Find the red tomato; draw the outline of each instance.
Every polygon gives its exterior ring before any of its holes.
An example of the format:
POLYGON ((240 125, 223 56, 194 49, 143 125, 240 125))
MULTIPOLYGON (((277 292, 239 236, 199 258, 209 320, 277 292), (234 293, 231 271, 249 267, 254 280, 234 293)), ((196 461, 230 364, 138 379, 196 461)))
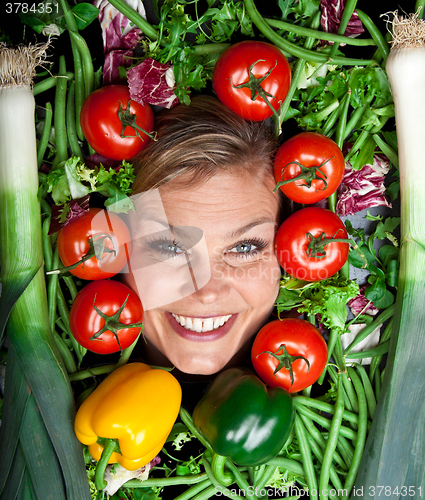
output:
MULTIPOLYGON (((109 85, 100 88, 91 93, 84 102, 81 110, 80 121, 83 134, 92 148, 99 154, 108 158, 119 160, 127 160, 132 158, 148 145, 150 137, 140 130, 136 131, 133 127, 127 125, 123 133, 125 137, 121 137, 123 126, 119 116, 119 111, 122 103, 122 110, 125 111, 130 100, 129 88, 125 85, 109 85)), ((143 105, 131 99, 130 108, 130 113, 136 116, 136 125, 150 134, 153 130, 154 122, 153 112, 149 104, 143 105)))
POLYGON ((89 237, 96 241, 103 235, 110 236, 104 240, 104 247, 112 249, 116 252, 105 252, 99 261, 95 255, 68 272, 84 280, 96 280, 109 278, 120 272, 127 263, 131 253, 131 243, 130 233, 126 224, 118 215, 98 208, 90 208, 85 214, 61 229, 58 234, 57 241, 58 252, 63 265, 67 267, 79 262, 83 256, 90 250, 89 237))
POLYGON ((321 167, 316 172, 316 179, 307 179, 310 184, 309 188, 305 179, 301 179, 281 185, 280 188, 286 196, 297 203, 312 204, 328 197, 337 189, 341 182, 345 171, 345 163, 343 154, 337 144, 329 138, 319 133, 313 132, 303 132, 291 138, 282 144, 275 155, 274 168, 276 182, 287 181, 296 177, 301 174, 302 170, 298 163, 307 168, 306 174, 311 176, 315 173, 312 167, 321 167), (326 183, 321 179, 325 179, 326 183))
POLYGON ((309 322, 298 318, 286 318, 281 320, 275 320, 265 325, 258 333, 254 341, 251 353, 251 357, 254 369, 260 378, 270 387, 279 386, 293 393, 300 391, 310 386, 320 377, 327 363, 328 351, 325 340, 316 327, 309 322), (293 379, 293 385, 291 380, 290 371, 283 366, 275 375, 274 372, 280 361, 266 351, 280 355, 283 353, 282 344, 290 356, 301 356, 307 359, 309 366, 304 359, 297 359, 292 361, 293 379))
POLYGON ((275 242, 275 247, 277 258, 284 271, 298 279, 305 281, 317 281, 328 278, 338 272, 347 260, 349 251, 349 242, 328 241, 322 250, 309 252, 308 247, 312 238, 325 239, 348 239, 348 234, 342 221, 336 214, 329 210, 317 207, 308 207, 293 213, 283 222, 276 233, 275 242))
POLYGON ((260 84, 262 89, 273 97, 266 97, 274 109, 278 110, 287 95, 291 80, 291 71, 288 61, 278 48, 266 42, 249 40, 237 43, 231 46, 221 54, 214 68, 212 79, 213 88, 219 100, 235 113, 247 120, 260 121, 272 116, 273 112, 269 106, 262 97, 255 94, 253 99, 250 88, 244 87, 239 89, 234 87, 249 82, 249 68, 253 64, 252 74, 259 79, 270 73, 260 84))
POLYGON ((127 299, 126 305, 117 319, 124 325, 138 324, 142 321, 143 313, 142 305, 137 295, 132 289, 120 282, 111 280, 100 280, 90 282, 78 293, 73 302, 70 312, 69 320, 71 332, 78 343, 90 351, 101 354, 107 354, 117 352, 130 346, 137 338, 141 330, 140 326, 136 327, 117 329, 116 335, 108 329, 96 338, 92 339, 105 325, 105 319, 101 317, 94 307, 95 305, 104 315, 111 316, 117 313, 127 299))

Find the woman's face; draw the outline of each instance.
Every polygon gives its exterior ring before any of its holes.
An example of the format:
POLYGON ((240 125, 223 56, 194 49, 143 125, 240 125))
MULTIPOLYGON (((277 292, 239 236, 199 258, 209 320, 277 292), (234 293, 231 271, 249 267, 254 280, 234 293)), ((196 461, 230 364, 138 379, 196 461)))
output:
POLYGON ((138 292, 145 309, 143 321, 147 349, 151 343, 179 370, 186 373, 208 375, 220 371, 267 320, 272 310, 279 289, 280 269, 274 250, 274 236, 277 228, 279 204, 278 195, 273 193, 275 183, 272 175, 265 182, 248 175, 223 174, 216 175, 208 181, 183 189, 184 176, 160 188, 155 200, 146 198, 142 210, 137 210, 139 227, 133 240, 132 268, 138 270, 133 273, 134 280, 129 282, 138 292), (179 182, 179 187, 175 189, 175 182, 179 182))

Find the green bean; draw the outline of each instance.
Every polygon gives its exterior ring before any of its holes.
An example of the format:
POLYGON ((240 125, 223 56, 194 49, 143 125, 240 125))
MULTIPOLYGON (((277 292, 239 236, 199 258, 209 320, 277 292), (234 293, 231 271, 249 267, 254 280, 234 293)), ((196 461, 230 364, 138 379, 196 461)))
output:
POLYGON ((226 459, 224 456, 214 453, 212 459, 211 468, 213 476, 215 477, 217 482, 223 486, 228 486, 234 483, 234 478, 233 474, 228 471, 227 472, 224 470, 226 459))
MULTIPOLYGON (((282 105, 279 110, 279 114, 280 118, 278 125, 280 129, 282 123, 285 119, 286 115, 291 103, 294 94, 297 88, 300 77, 304 70, 306 63, 305 59, 300 58, 297 62, 293 73, 289 90, 283 104, 282 105)), ((319 27, 320 21, 320 13, 317 13, 313 19, 311 24, 313 28, 319 27)), ((310 49, 313 45, 316 40, 312 37, 306 38, 305 45, 304 45, 306 49, 310 49)))
MULTIPOLYGON (((77 287, 75 283, 74 278, 71 276, 60 275, 61 279, 65 282, 71 295, 72 300, 74 300, 78 292, 77 287)), ((64 267, 60 260, 59 262, 59 267, 64 267)))
POLYGON ((83 158, 83 154, 82 154, 78 140, 76 131, 75 108, 75 83, 76 82, 72 81, 69 86, 66 111, 66 124, 68 140, 70 145, 71 150, 73 155, 83 158))
POLYGON ((363 359, 376 356, 381 356, 389 351, 389 340, 387 341, 379 344, 373 348, 370 349, 365 351, 362 351, 358 353, 351 353, 347 355, 346 356, 347 359, 363 359))
MULTIPOLYGON (((75 40, 70 35, 71 41, 71 48, 73 57, 75 81, 75 104, 76 126, 77 133, 80 140, 85 139, 81 129, 80 120, 80 113, 85 97, 85 88, 83 71, 81 57, 75 40)), ((65 20, 69 31, 77 32, 78 30, 74 15, 68 4, 67 0, 59 0, 64 14, 65 20)))
MULTIPOLYGON (((388 322, 381 335, 380 339, 380 343, 387 341, 390 337, 392 331, 393 321, 393 316, 388 322)), ((369 375, 370 381, 372 381, 376 369, 379 365, 382 359, 382 355, 378 355, 378 356, 373 357, 370 366, 369 371, 369 375)))
POLYGON ((366 110, 369 106, 368 104, 364 104, 363 106, 359 106, 359 107, 355 109, 347 123, 346 128, 346 137, 348 137, 357 125, 361 119, 366 110))
MULTIPOLYGON (((326 441, 324 437, 314 424, 312 420, 300 413, 299 415, 304 424, 304 425, 307 430, 309 434, 318 444, 323 451, 326 447, 326 441)), ((342 470, 348 470, 348 467, 343 459, 340 454, 336 451, 334 454, 334 460, 342 470)))
POLYGON ((342 354, 347 355, 352 349, 354 347, 359 343, 365 339, 378 327, 393 316, 395 310, 395 306, 394 304, 383 310, 375 320, 364 328, 359 333, 355 338, 346 348, 342 354))
POLYGON ((330 137, 334 134, 334 130, 333 128, 338 119, 341 112, 342 107, 344 104, 344 98, 340 103, 338 107, 331 113, 324 124, 322 128, 322 134, 327 136, 330 137))
POLYGON ((360 376, 362 383, 367 403, 368 412, 371 419, 373 420, 376 408, 376 400, 371 383, 371 382, 365 369, 362 365, 358 364, 354 364, 355 367, 360 376))
MULTIPOLYGON (((323 461, 323 453, 322 451, 311 435, 306 435, 309 442, 310 447, 314 455, 315 455, 317 459, 321 464, 323 461)), ((342 489, 342 484, 336 471, 333 465, 331 463, 330 470, 330 478, 333 485, 336 489, 342 489)))
POLYGON ((115 7, 119 11, 123 14, 139 28, 146 36, 152 40, 157 40, 159 36, 159 32, 154 28, 137 12, 128 5, 122 0, 109 0, 109 3, 115 7))
POLYGON ((248 15, 254 24, 264 36, 270 40, 275 45, 283 51, 287 51, 290 55, 309 61, 337 65, 367 65, 376 63, 372 60, 360 59, 355 59, 343 57, 331 57, 327 52, 318 52, 303 48, 286 40, 280 36, 270 27, 259 13, 255 5, 254 0, 244 0, 245 7, 248 15))
POLYGON ((359 424, 357 436, 352 463, 345 480, 344 487, 349 493, 354 485, 355 478, 356 478, 363 452, 366 439, 367 429, 367 404, 365 392, 361 382, 354 368, 349 367, 348 370, 350 377, 354 384, 359 402, 359 424))
POLYGON ((243 492, 244 490, 245 496, 254 500, 258 500, 252 489, 246 480, 241 473, 240 469, 230 460, 228 458, 225 463, 228 468, 233 474, 235 478, 236 483, 243 492))
POLYGON ((80 364, 83 358, 82 348, 75 339, 70 329, 69 324, 69 309, 62 291, 59 286, 57 289, 57 302, 60 316, 65 326, 68 335, 78 360, 80 364))
MULTIPOLYGON (((338 35, 344 35, 346 29, 355 9, 358 0, 347 0, 344 6, 344 9, 341 18, 338 30, 338 35)), ((335 56, 339 46, 339 42, 337 40, 333 45, 330 53, 331 57, 335 56)))
POLYGON ((188 489, 177 497, 176 496, 175 500, 189 500, 193 497, 199 493, 203 491, 210 486, 211 486, 211 481, 208 479, 195 485, 188 489))
MULTIPOLYGON (((331 426, 331 422, 325 417, 307 408, 300 405, 297 410, 300 414, 301 413, 317 423, 326 429, 329 430, 331 426)), ((354 441, 356 437, 356 433, 354 430, 343 425, 341 425, 340 432, 343 436, 354 441)))
MULTIPOLYGON (((221 481, 224 480, 221 473, 225 471, 216 471, 214 472, 212 467, 206 458, 202 457, 201 461, 210 482, 215 486, 216 490, 222 490, 228 486, 233 483, 233 481, 229 482, 225 481, 225 482, 221 481), (218 472, 218 478, 215 472, 218 472)), ((223 464, 224 466, 224 461, 223 464)))
POLYGON ((198 494, 191 499, 194 500, 207 500, 213 497, 217 491, 216 490, 216 486, 212 485, 206 489, 198 494))
POLYGON ((343 43, 347 45, 362 46, 372 46, 377 44, 372 38, 366 39, 354 38, 309 28, 276 19, 268 18, 264 20, 272 27, 294 33, 301 36, 310 37, 320 40, 332 41, 338 43, 343 43))
POLYGON ((353 446, 350 443, 344 436, 340 435, 339 434, 337 444, 337 448, 339 451, 346 464, 350 467, 352 460, 354 452, 353 446))
MULTIPOLYGON (((296 408, 300 404, 305 406, 312 407, 321 411, 328 413, 333 414, 336 408, 332 405, 323 401, 321 401, 315 398, 308 398, 301 396, 293 396, 293 402, 296 408)), ((343 414, 343 419, 352 422, 356 424, 358 423, 358 414, 348 411, 345 408, 343 414)))
MULTIPOLYGON (((344 389, 349 399, 351 408, 353 412, 358 414, 358 403, 356 394, 346 372, 345 372, 343 373, 342 374, 342 381, 344 389)), ((355 428, 358 427, 356 423, 355 428)))
POLYGON ((257 491, 261 491, 267 484, 268 482, 272 477, 278 469, 278 468, 279 467, 275 466, 268 465, 265 470, 262 476, 260 477, 258 481, 252 483, 257 491))
POLYGON ((390 48, 388 43, 380 31, 373 22, 370 17, 361 10, 357 9, 357 13, 360 20, 364 26, 369 32, 372 38, 375 42, 383 57, 385 61, 389 54, 390 48))
POLYGON ((182 485, 197 484, 205 481, 209 478, 206 473, 198 473, 200 474, 185 476, 173 476, 161 478, 155 478, 150 476, 147 480, 141 481, 137 479, 133 480, 130 480, 125 483, 125 487, 132 488, 164 487, 169 486, 178 485, 182 485))
MULTIPOLYGON (((333 381, 336 386, 337 384, 337 375, 331 365, 329 365, 327 371, 330 377, 333 381)), ((344 393, 344 405, 346 409, 347 410, 353 412, 353 409, 349 398, 345 390, 344 393)))
POLYGON ((203 435, 198 431, 194 425, 192 418, 188 412, 187 411, 187 410, 182 407, 181 406, 179 415, 184 424, 187 426, 190 431, 204 446, 206 448, 212 453, 214 453, 214 451, 211 446, 205 439, 203 435))
POLYGON ((71 72, 66 72, 65 75, 57 76, 53 76, 46 78, 41 81, 34 84, 33 89, 33 95, 35 96, 43 92, 53 88, 56 86, 58 77, 59 78, 65 78, 69 80, 71 80, 74 78, 74 74, 71 72))
MULTIPOLYGON (((66 121, 66 113, 65 108, 67 88, 67 80, 64 78, 58 78, 56 86, 54 118, 56 155, 53 166, 55 166, 59 163, 68 160, 67 144, 66 121)), ((59 75, 64 75, 66 71, 65 60, 65 56, 61 55, 59 65, 59 75)))
POLYGON ((85 40, 78 32, 70 30, 69 32, 71 37, 76 44, 80 54, 82 63, 84 84, 85 86, 85 98, 93 91, 94 85, 94 73, 92 57, 89 49, 85 40))
POLYGON ((346 136, 346 132, 348 112, 349 107, 350 103, 350 97, 351 93, 349 89, 342 102, 341 114, 338 123, 335 136, 335 141, 341 150, 342 149, 346 136))
POLYGON ((267 465, 274 465, 279 467, 290 471, 301 476, 305 476, 304 470, 302 465, 297 460, 280 456, 277 456, 267 462, 267 465))
POLYGON ((68 347, 60 335, 53 329, 53 334, 56 345, 57 346, 62 359, 66 370, 68 374, 74 373, 77 369, 71 352, 70 352, 68 347))
POLYGON ((327 494, 329 479, 330 468, 335 450, 337 445, 338 436, 341 431, 341 426, 344 408, 342 374, 338 374, 337 396, 335 404, 335 409, 330 428, 326 447, 324 453, 322 465, 319 478, 319 490, 321 498, 325 499, 329 496, 327 494))
POLYGON ((50 224, 51 217, 49 216, 44 219, 42 226, 42 239, 44 258, 44 263, 46 272, 52 270, 52 264, 53 254, 50 235, 48 235, 50 224))
POLYGON ((220 53, 229 48, 231 44, 229 43, 210 43, 212 44, 195 45, 192 50, 191 54, 199 56, 203 56, 211 54, 220 53))
POLYGON ((38 144, 37 151, 37 162, 39 168, 41 164, 49 141, 51 130, 52 118, 53 114, 52 110, 52 106, 50 102, 46 102, 45 112, 46 110, 43 128, 40 140, 38 144))
POLYGON ((305 475, 309 491, 310 497, 312 500, 320 498, 317 494, 318 489, 317 486, 317 480, 312 459, 310 445, 309 446, 308 435, 300 418, 296 413, 295 420, 295 431, 297 438, 302 458, 305 475))

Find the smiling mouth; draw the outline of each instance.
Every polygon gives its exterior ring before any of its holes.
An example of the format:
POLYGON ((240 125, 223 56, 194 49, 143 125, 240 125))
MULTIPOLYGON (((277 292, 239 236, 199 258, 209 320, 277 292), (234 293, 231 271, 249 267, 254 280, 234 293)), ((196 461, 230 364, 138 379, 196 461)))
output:
POLYGON ((207 318, 192 318, 178 315, 171 313, 175 320, 184 328, 188 330, 200 333, 205 332, 210 332, 219 328, 223 326, 233 315, 219 316, 207 318))

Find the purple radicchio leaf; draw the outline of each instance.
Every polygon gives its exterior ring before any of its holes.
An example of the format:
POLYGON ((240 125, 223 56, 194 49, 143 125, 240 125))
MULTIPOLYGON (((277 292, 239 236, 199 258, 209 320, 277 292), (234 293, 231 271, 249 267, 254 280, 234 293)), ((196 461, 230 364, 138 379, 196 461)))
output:
POLYGON ((148 58, 139 64, 129 69, 127 73, 130 96, 133 100, 143 105, 148 104, 160 106, 169 109, 180 103, 175 91, 173 67, 169 64, 163 64, 148 58))
POLYGON ((57 232, 86 213, 89 209, 89 201, 90 195, 87 195, 82 198, 77 199, 73 199, 61 205, 53 205, 52 210, 51 221, 48 234, 51 235, 57 232))
MULTIPOLYGON (((99 9, 99 21, 101 26, 105 58, 103 70, 103 85, 122 83, 124 81, 119 73, 119 67, 129 67, 132 63, 131 58, 134 50, 137 46, 142 32, 121 13, 106 0, 96 0, 92 3, 99 9)), ((146 15, 142 1, 137 0, 123 0, 141 15, 146 19, 146 15)))
MULTIPOLYGON (((321 14, 321 26, 324 31, 331 33, 337 33, 339 28, 345 4, 345 0, 321 0, 320 4, 321 14)), ((353 37, 364 32, 364 28, 355 10, 351 17, 344 34, 343 35, 353 37)), ((333 44, 333 42, 324 42, 328 44, 333 44)))
POLYGON ((375 153, 373 157, 374 161, 373 164, 365 164, 361 170, 353 170, 349 162, 347 162, 343 179, 338 189, 338 199, 336 209, 336 213, 341 216, 352 215, 365 209, 378 206, 393 208, 385 194, 385 176, 389 171, 390 167, 390 163, 387 157, 382 154, 375 153))
POLYGON ((121 165, 121 161, 108 158, 105 157, 96 153, 84 158, 84 161, 87 166, 91 168, 103 166, 106 170, 113 169, 118 169, 121 165))
POLYGON ((352 299, 348 301, 348 305, 355 316, 359 314, 366 314, 372 316, 376 315, 380 310, 374 306, 373 302, 369 301, 365 296, 365 290, 367 286, 363 285, 359 287, 359 294, 352 299))

